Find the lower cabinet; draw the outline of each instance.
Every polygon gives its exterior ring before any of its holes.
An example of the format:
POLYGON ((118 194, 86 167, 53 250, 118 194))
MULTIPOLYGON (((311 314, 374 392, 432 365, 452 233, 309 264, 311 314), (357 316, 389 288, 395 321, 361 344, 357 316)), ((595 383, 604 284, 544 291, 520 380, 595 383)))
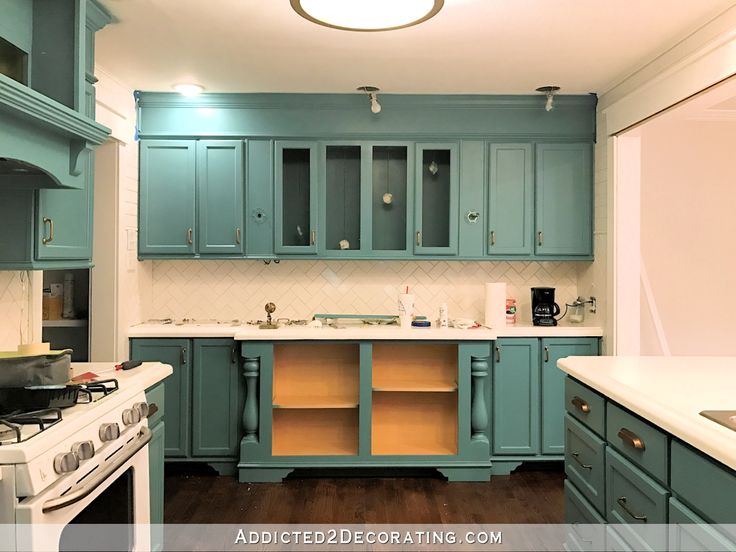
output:
POLYGON ((164 443, 164 452, 167 461, 198 461, 210 463, 220 474, 234 474, 238 446, 241 433, 244 391, 244 381, 240 367, 240 361, 235 342, 231 339, 196 339, 136 338, 131 340, 131 359, 146 361, 159 361, 173 366, 173 374, 163 382, 166 401, 166 429, 164 443))
POLYGON ((151 540, 151 550, 156 551, 163 550, 164 496, 164 449, 165 427, 164 421, 165 401, 164 383, 161 382, 146 390, 146 400, 149 405, 148 425, 153 435, 148 447, 149 463, 149 477, 151 540))
POLYGON ((538 460, 561 459, 564 452, 565 374, 557 366, 557 360, 569 356, 596 356, 599 350, 599 338, 500 338, 494 343, 493 374, 491 390, 493 474, 507 474, 525 460, 538 460))

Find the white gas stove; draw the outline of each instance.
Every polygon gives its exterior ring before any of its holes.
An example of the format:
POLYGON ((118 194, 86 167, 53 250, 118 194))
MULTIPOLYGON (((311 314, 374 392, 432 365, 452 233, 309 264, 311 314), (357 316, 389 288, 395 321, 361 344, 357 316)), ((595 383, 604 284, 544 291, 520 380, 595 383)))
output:
POLYGON ((145 390, 171 373, 171 367, 158 363, 146 363, 129 371, 114 371, 113 363, 73 364, 74 375, 88 371, 98 375, 94 380, 109 380, 103 386, 106 390, 93 392, 91 402, 59 410, 52 409, 9 419, 4 424, 0 421, 0 524, 16 524, 17 549, 30 550, 67 548, 69 544, 66 528, 71 522, 80 523, 135 524, 136 530, 130 533, 130 550, 145 549, 150 545, 146 534, 139 534, 139 524, 149 524, 148 444, 152 437, 147 425, 147 416, 158 407, 146 403, 145 390))

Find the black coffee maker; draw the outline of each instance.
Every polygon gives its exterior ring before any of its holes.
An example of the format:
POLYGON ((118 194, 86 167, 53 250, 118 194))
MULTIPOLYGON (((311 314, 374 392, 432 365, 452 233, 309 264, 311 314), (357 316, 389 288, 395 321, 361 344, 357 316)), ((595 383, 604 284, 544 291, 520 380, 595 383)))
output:
POLYGON ((533 287, 531 290, 532 312, 532 321, 534 326, 557 326, 557 321, 554 317, 560 313, 560 307, 555 301, 555 288, 545 287, 533 287))

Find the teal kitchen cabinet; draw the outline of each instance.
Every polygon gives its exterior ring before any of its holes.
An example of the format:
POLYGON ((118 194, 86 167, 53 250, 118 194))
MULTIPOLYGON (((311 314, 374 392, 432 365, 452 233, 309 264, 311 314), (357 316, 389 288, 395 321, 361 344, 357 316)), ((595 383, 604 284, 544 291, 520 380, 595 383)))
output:
POLYGON ((146 254, 159 255, 189 255, 195 252, 195 230, 196 142, 192 140, 169 140, 165 141, 140 141, 140 149, 139 253, 143 258, 146 254))
POLYGON ((540 449, 539 434, 539 414, 540 410, 539 393, 539 338, 500 338, 494 344, 494 354, 492 388, 493 431, 492 450, 494 455, 537 455, 540 449))
POLYGON ((528 460, 562 459, 564 452, 564 427, 565 407, 564 373, 556 367, 557 359, 573 355, 583 356, 599 354, 599 338, 501 338, 494 342, 493 374, 491 395, 492 409, 492 457, 494 474, 507 474, 522 462, 528 460))
POLYGON ((487 251, 488 255, 507 256, 511 255, 530 256, 533 251, 533 201, 534 193, 533 148, 532 144, 490 144, 488 166, 488 228, 487 251))
POLYGON ((235 342, 230 339, 194 339, 193 343, 192 424, 192 438, 191 457, 236 457, 238 448, 243 398, 243 377, 239 370, 239 356, 235 342))
POLYGON ((418 255, 458 255, 458 216, 459 190, 458 147, 456 143, 417 143, 416 148, 416 162, 415 225, 416 229, 414 253, 418 255))
POLYGON ((186 457, 189 452, 191 396, 191 345, 189 339, 179 339, 158 338, 154 339, 137 339, 131 340, 131 358, 147 362, 161 362, 172 366, 174 373, 163 381, 166 405, 165 421, 167 425, 167 430, 165 434, 165 456, 170 457, 186 457))
POLYGON ((413 213, 414 195, 413 179, 414 173, 414 147, 407 143, 381 143, 371 145, 371 179, 372 187, 370 203, 371 241, 371 251, 374 256, 389 257, 410 257, 413 232, 410 220, 413 213))
POLYGON ((318 175, 317 156, 318 147, 316 142, 286 142, 280 141, 275 143, 275 253, 280 254, 316 254, 318 209, 317 179, 318 175))
POLYGON ((274 258, 274 200, 273 177, 274 172, 273 151, 273 144, 271 140, 251 139, 246 142, 247 152, 246 156, 247 160, 246 195, 245 201, 247 208, 246 212, 245 251, 249 257, 260 258, 274 258))
POLYGON ((359 256, 368 252, 369 243, 367 238, 370 228, 370 220, 367 216, 367 207, 370 201, 370 187, 362 183, 368 181, 370 171, 369 146, 353 142, 347 143, 328 143, 320 146, 320 173, 319 232, 318 249, 320 253, 329 256, 359 256))
POLYGON ((592 256, 592 219, 593 199, 592 146, 588 144, 570 144, 560 143, 558 144, 536 144, 535 187, 535 199, 536 238, 535 255, 540 256, 592 256))
POLYGON ((207 462, 221 474, 234 474, 240 436, 245 382, 240 371, 240 360, 234 340, 225 338, 210 339, 136 338, 131 340, 131 359, 147 361, 159 361, 173 366, 173 374, 164 381, 166 408, 165 456, 167 460, 181 462, 207 462))
POLYGON ((243 255, 243 215, 244 211, 243 196, 243 142, 239 140, 199 140, 196 145, 198 220, 196 227, 198 239, 198 253, 203 254, 243 255))
POLYGON ((165 422, 161 421, 152 428, 150 428, 153 435, 148 447, 149 459, 150 514, 152 550, 158 551, 163 549, 163 530, 152 525, 160 525, 164 523, 164 456, 165 422))
POLYGON ((557 367, 557 361, 568 356, 599 356, 599 338, 584 338, 543 338, 541 342, 542 349, 541 378, 541 454, 564 454, 564 442, 565 388, 565 373, 557 367))

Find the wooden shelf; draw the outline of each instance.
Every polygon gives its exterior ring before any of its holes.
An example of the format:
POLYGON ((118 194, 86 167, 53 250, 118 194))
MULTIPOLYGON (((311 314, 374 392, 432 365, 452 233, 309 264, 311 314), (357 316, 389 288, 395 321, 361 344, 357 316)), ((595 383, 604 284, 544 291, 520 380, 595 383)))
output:
POLYGON ((86 319, 59 319, 55 320, 42 320, 42 327, 50 327, 54 328, 61 327, 84 327, 88 326, 89 321, 86 319))
POLYGON ((358 410, 354 408, 342 409, 327 408, 329 409, 273 409, 272 432, 272 456, 356 456, 358 452, 358 410))
POLYGON ((353 408, 358 407, 359 402, 359 398, 357 394, 353 397, 337 396, 325 396, 317 397, 310 395, 274 396, 272 402, 273 408, 284 409, 330 409, 353 408))
POLYGON ((373 393, 372 424, 372 455, 456 455, 458 451, 457 393, 435 393, 413 392, 373 393))
POLYGON ((377 391, 450 392, 457 390, 457 366, 458 350, 456 345, 446 344, 426 344, 421 342, 414 344, 378 343, 373 345, 373 375, 372 388, 377 391))

